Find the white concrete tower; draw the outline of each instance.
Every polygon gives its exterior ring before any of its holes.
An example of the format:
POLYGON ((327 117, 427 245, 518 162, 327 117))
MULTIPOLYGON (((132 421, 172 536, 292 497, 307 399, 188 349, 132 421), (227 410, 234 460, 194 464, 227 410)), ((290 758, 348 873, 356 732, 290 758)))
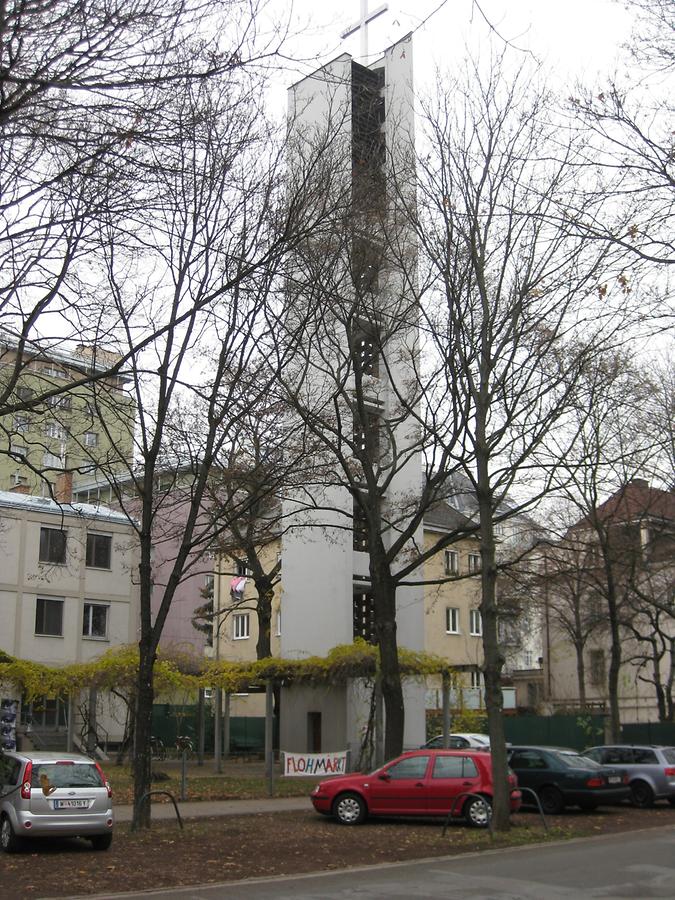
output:
MULTIPOLYGON (((405 508, 420 491, 421 459, 414 449, 418 435, 411 416, 401 415, 400 395, 410 380, 418 339, 416 323, 409 321, 406 281, 414 271, 414 241, 395 209, 396 195, 414 200, 410 167, 414 156, 414 125, 411 35, 406 36, 387 49, 379 60, 363 65, 345 53, 289 89, 289 117, 296 169, 308 169, 312 160, 323 157, 324 199, 331 210, 332 226, 322 223, 309 257, 296 263, 303 270, 297 308, 313 302, 317 311, 315 347, 302 359, 307 371, 305 390, 324 417, 334 404, 336 426, 354 435, 349 402, 335 401, 336 382, 345 385, 342 401, 358 375, 367 410, 366 417, 386 425, 388 446, 397 448, 397 455, 384 453, 381 469, 389 483, 383 501, 388 521, 402 520, 405 508), (309 298, 314 283, 325 294, 309 298), (384 248, 397 246, 398 258, 384 248)), ((281 653, 288 658, 325 654, 337 644, 351 643, 355 636, 371 637, 372 609, 369 600, 369 555, 360 537, 354 496, 339 477, 312 490, 317 509, 296 514, 301 527, 285 531, 282 540, 281 653)), ((281 747, 301 751, 358 748, 365 712, 358 683, 341 690, 286 691, 282 703, 281 747)), ((399 587, 397 594, 398 645, 418 650, 424 647, 423 588, 399 587)), ((407 684, 405 745, 418 746, 424 735, 424 690, 407 684)), ((284 511, 289 516, 298 508, 287 500, 284 511)))

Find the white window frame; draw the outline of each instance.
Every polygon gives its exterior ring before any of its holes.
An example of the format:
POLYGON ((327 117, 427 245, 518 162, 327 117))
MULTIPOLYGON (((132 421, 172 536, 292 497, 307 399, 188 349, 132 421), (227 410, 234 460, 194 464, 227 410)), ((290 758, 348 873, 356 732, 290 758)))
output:
POLYGON ((91 640, 108 641, 109 625, 109 616, 110 606, 109 604, 88 600, 84 601, 82 635, 83 639, 91 640), (105 631, 103 635, 96 635, 92 634, 92 627, 93 615, 92 611, 94 607, 101 608, 106 610, 105 619, 105 631))
POLYGON ((484 689, 484 680, 483 673, 479 670, 470 670, 470 684, 471 688, 476 689, 484 689))
POLYGON ((446 633, 451 634, 460 634, 459 617, 460 610, 456 607, 446 607, 446 633))
POLYGON ((64 440, 66 437, 66 430, 61 423, 54 421, 48 421, 45 425, 45 436, 49 438, 60 440, 64 440))
POLYGON ((459 553, 457 550, 445 549, 445 574, 455 576, 459 575, 460 568, 459 567, 459 553))
POLYGON ((83 442, 84 446, 88 448, 94 448, 98 446, 99 438, 98 433, 93 431, 88 431, 84 433, 83 442))
POLYGON ((482 636, 483 632, 482 625, 482 617, 479 609, 475 608, 470 610, 470 634, 477 637, 482 636))
POLYGON ((479 553, 469 553, 467 556, 468 571, 473 574, 477 573, 481 571, 481 557, 479 553))
POLYGON ((235 613, 232 617, 232 634, 233 640, 242 640, 250 638, 250 613, 235 613))
POLYGON ((43 464, 46 468, 57 469, 65 469, 65 455, 63 456, 49 451, 45 451, 43 457, 43 464))

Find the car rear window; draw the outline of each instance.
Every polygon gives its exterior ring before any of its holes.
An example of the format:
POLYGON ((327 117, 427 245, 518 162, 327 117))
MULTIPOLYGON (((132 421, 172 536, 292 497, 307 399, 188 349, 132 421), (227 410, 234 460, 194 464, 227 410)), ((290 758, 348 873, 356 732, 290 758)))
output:
POLYGON ((474 762, 470 757, 452 756, 438 756, 434 761, 432 776, 433 779, 446 778, 460 778, 477 777, 478 773, 474 762))
POLYGON ((675 764, 675 748, 664 748, 663 752, 666 762, 670 764, 675 764))
POLYGON ((32 763, 31 787, 54 788, 104 787, 104 784, 99 771, 93 763, 80 763, 57 762, 41 764, 32 763))
POLYGON ((596 761, 588 757, 579 754, 566 752, 558 752, 554 754, 558 760, 565 766, 569 768, 577 768, 596 769, 601 767, 596 761))
POLYGON ((658 760, 654 751, 646 748, 634 748, 633 752, 634 756, 634 760, 636 764, 658 764, 658 760))

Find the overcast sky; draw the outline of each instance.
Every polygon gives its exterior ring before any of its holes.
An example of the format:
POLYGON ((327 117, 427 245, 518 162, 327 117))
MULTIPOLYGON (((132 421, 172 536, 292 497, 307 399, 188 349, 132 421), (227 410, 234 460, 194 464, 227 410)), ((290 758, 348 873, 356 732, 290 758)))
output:
MULTIPOLYGON (((499 36, 492 35, 498 46, 504 39, 516 48, 534 53, 558 77, 570 82, 582 77, 587 81, 595 81, 598 74, 613 71, 617 52, 630 35, 631 19, 622 3, 609 0, 481 0, 481 8, 499 36)), ((391 0, 388 11, 369 25, 369 57, 376 60, 383 49, 409 31, 414 31, 415 82, 421 88, 436 65, 450 66, 464 55, 466 45, 485 47, 491 30, 470 0, 391 0)), ((340 41, 340 33, 360 17, 360 0, 295 0, 292 13, 294 29, 302 32, 301 40, 294 43, 295 55, 310 57, 320 54, 325 61, 345 50, 359 57, 359 35, 340 41)), ((381 6, 381 0, 369 0, 369 10, 381 6)), ((280 9, 289 10, 289 3, 278 0, 280 9)))

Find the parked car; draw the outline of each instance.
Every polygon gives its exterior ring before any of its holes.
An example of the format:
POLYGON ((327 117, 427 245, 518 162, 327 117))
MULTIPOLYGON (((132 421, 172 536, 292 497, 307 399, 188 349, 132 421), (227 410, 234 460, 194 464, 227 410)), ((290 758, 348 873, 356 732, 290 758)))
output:
MULTIPOLYGON (((488 735, 473 733, 453 733, 449 735, 449 749, 463 749, 468 748, 489 750, 490 744, 490 740, 488 735)), ((430 748, 431 749, 443 749, 443 734, 435 736, 422 745, 420 749, 430 748)))
MULTIPOLYGON (((489 823, 493 790, 491 758, 489 752, 469 750, 429 750, 408 751, 369 774, 350 774, 323 781, 312 792, 311 799, 315 809, 320 813, 333 816, 344 825, 358 825, 369 816, 447 816, 456 798, 455 812, 474 827, 486 827, 489 823), (480 796, 459 796, 463 794, 476 794, 480 796)), ((520 806, 520 794, 515 776, 510 772, 511 809, 514 813, 520 806)))
POLYGON ((675 807, 675 747, 652 745, 628 745, 616 744, 593 747, 583 752, 586 756, 604 765, 617 765, 626 770, 629 776, 632 803, 638 807, 650 807, 656 800, 665 799, 675 807))
POLYGON ((0 845, 5 852, 13 852, 19 849, 24 839, 49 836, 79 836, 89 839, 96 850, 106 850, 111 845, 114 825, 111 789, 99 764, 85 755, 42 751, 6 752, 0 758, 0 845))
MULTIPOLYGON (((629 799, 630 791, 626 769, 602 766, 597 762, 569 749, 535 746, 512 746, 509 751, 509 765, 516 775, 520 787, 533 789, 538 795, 543 811, 548 814, 558 814, 568 805, 576 805, 585 810, 591 810, 602 804, 614 803, 629 799)), ((528 804, 528 794, 523 793, 523 802, 528 804)))

